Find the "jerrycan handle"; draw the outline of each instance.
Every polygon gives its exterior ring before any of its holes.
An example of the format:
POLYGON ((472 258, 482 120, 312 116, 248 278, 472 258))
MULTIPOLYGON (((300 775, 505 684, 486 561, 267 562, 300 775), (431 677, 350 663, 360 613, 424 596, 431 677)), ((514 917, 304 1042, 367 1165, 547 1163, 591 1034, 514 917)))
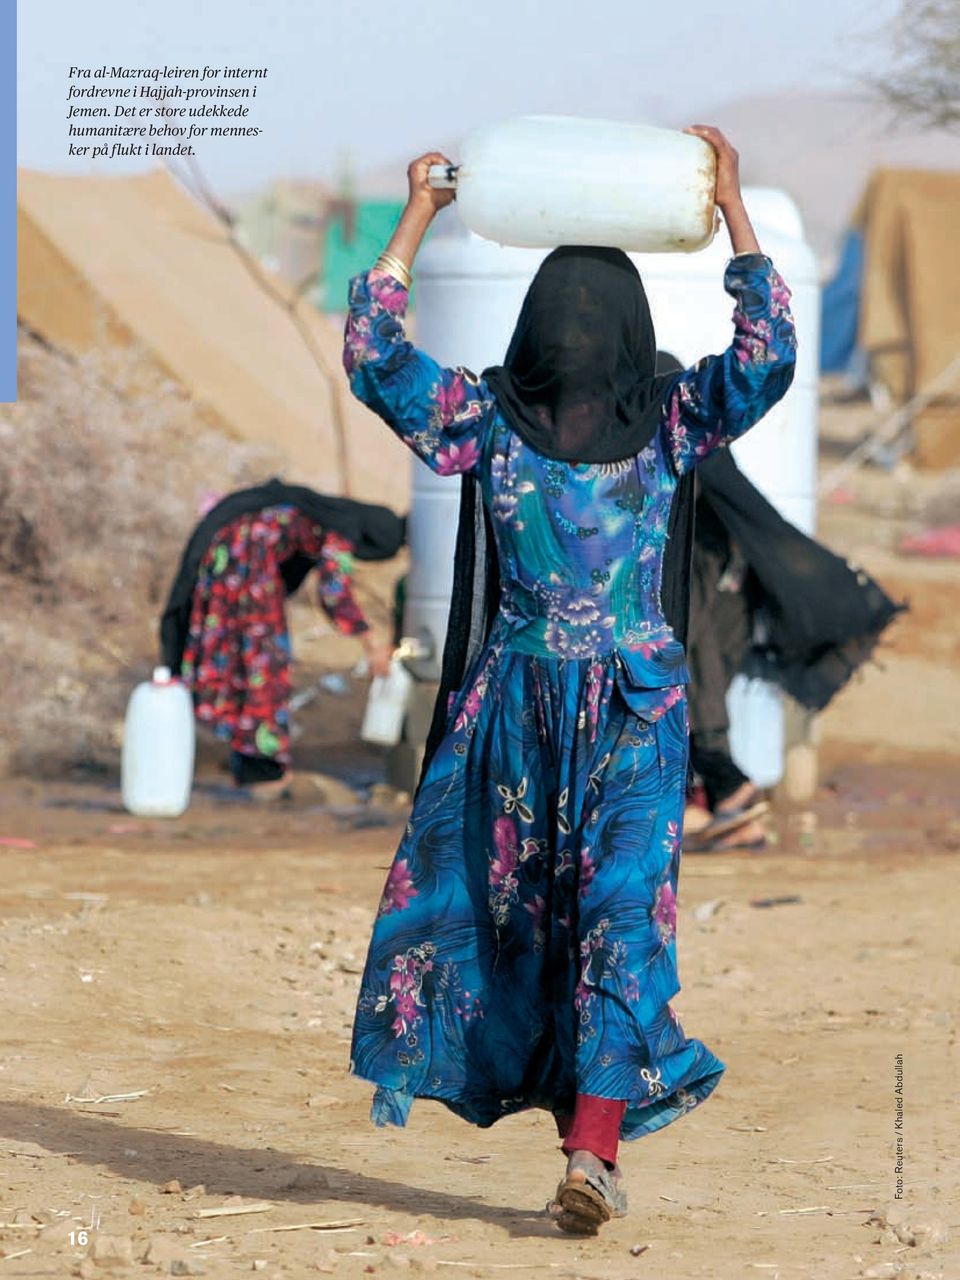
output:
POLYGON ((451 165, 435 164, 428 167, 428 184, 435 189, 456 189, 459 165, 451 165))

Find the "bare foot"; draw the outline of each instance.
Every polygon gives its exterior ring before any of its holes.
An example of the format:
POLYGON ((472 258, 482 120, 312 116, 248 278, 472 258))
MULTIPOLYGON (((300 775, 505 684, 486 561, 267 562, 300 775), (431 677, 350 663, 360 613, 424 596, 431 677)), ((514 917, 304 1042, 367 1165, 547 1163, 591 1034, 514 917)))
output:
POLYGON ((268 803, 285 798, 291 793, 292 770, 287 770, 283 776, 279 778, 244 786, 240 788, 247 791, 256 802, 268 803))
POLYGON ((738 827, 725 836, 718 837, 712 842, 711 847, 714 851, 732 850, 743 848, 759 848, 765 844, 767 839, 767 832, 764 824, 761 820, 757 819, 738 827))
POLYGON ((606 1164, 591 1152, 584 1150, 577 1150, 568 1155, 566 1175, 569 1180, 585 1182, 588 1176, 598 1176, 607 1170, 606 1164))

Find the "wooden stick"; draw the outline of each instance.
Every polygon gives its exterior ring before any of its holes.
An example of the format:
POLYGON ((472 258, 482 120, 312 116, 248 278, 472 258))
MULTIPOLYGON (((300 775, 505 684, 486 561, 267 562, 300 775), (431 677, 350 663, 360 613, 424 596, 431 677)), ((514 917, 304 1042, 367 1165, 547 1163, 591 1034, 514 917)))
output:
POLYGON ((254 1204, 244 1205, 227 1205, 197 1210, 195 1216, 202 1219, 266 1212, 276 1208, 275 1204, 268 1202, 259 1202, 254 1204))
POLYGON ((145 1096, 149 1093, 149 1088, 128 1093, 105 1095, 86 1098, 67 1094, 64 1102, 85 1105, 95 1105, 136 1100, 145 1096))
POLYGON ((251 1229, 244 1234, 251 1234, 267 1232, 286 1232, 306 1229, 331 1232, 352 1231, 357 1229, 364 1224, 364 1220, 357 1219, 327 1222, 310 1222, 272 1226, 251 1229))

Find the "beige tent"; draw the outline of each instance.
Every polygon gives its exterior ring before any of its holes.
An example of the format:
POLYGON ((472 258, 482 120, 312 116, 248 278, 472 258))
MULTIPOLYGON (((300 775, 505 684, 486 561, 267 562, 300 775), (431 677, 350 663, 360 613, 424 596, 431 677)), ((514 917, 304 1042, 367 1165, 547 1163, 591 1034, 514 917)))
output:
MULTIPOLYGON (((859 343, 870 355, 871 374, 888 387, 895 400, 902 403, 934 383, 960 354, 960 260, 955 243, 960 221, 960 172, 884 169, 874 173, 852 222, 864 231, 865 265, 861 291, 859 343)), ((953 378, 913 420, 917 461, 926 467, 960 466, 960 368, 953 378)))
POLYGON ((135 367, 137 385, 173 381, 190 397, 204 419, 239 440, 265 445, 274 453, 286 479, 329 492, 340 492, 406 509, 409 491, 409 454, 381 422, 351 397, 341 365, 341 338, 328 320, 301 302, 296 315, 307 336, 305 343, 292 316, 264 292, 263 281, 278 285, 268 274, 247 266, 229 242, 228 232, 163 170, 136 177, 59 177, 21 170, 18 197, 19 275, 18 311, 21 321, 49 342, 76 356, 97 349, 119 382, 135 367), (339 457, 334 423, 338 411, 346 432, 346 457, 339 457))

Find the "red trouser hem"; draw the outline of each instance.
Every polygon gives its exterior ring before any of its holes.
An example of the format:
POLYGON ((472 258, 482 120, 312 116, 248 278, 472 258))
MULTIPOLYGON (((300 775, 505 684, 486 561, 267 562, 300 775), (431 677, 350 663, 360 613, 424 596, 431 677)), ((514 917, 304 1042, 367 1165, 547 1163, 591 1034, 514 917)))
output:
POLYGON ((587 1150, 612 1167, 617 1163, 620 1127, 627 1105, 625 1100, 608 1099, 590 1095, 576 1094, 574 1114, 555 1114, 564 1153, 568 1155, 577 1150, 587 1150))

